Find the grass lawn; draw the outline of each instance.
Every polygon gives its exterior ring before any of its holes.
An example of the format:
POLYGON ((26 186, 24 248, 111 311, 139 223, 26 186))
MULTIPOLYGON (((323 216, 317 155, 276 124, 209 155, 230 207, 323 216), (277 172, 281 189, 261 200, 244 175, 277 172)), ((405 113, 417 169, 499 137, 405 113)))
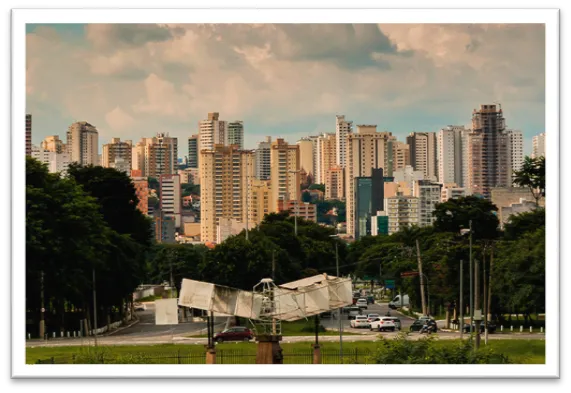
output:
MULTIPOLYGON (((105 358, 121 356, 125 357, 143 355, 150 358, 170 358, 156 360, 157 363, 177 363, 178 354, 184 358, 183 363, 203 363, 204 345, 185 345, 165 344, 163 345, 121 346, 112 346, 95 348, 91 347, 39 347, 26 349, 26 363, 31 364, 53 357, 55 363, 70 363, 73 355, 80 356, 88 351, 103 351, 105 358), (192 355, 194 360, 189 360, 192 355)), ((507 354, 513 362, 519 364, 545 364, 545 340, 525 340, 511 339, 509 340, 490 340, 488 345, 497 353, 507 354)), ((220 355, 223 353, 236 358, 230 362, 254 363, 257 344, 253 342, 247 343, 230 343, 218 344, 216 348, 220 355)), ((311 363, 309 355, 313 344, 309 342, 301 343, 285 343, 281 344, 287 362, 296 363, 311 363)), ((358 363, 366 363, 365 351, 375 352, 379 342, 356 342, 343 344, 344 352, 350 360, 358 352, 361 356, 357 358, 358 363)), ((327 362, 335 363, 339 347, 339 343, 320 343, 321 347, 324 354, 329 354, 327 362)), ((436 345, 445 346, 451 346, 457 340, 441 340, 436 345)))

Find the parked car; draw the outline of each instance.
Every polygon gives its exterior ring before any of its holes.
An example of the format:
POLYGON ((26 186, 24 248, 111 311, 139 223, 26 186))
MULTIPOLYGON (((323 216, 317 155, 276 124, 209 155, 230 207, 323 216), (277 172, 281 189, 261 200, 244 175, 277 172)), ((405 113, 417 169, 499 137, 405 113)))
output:
POLYGON ((389 319, 393 321, 397 330, 401 330, 402 324, 401 325, 401 320, 397 317, 384 317, 385 319, 389 319))
POLYGON ((396 330, 396 326, 394 320, 390 317, 378 317, 380 318, 375 318, 369 323, 369 327, 372 332, 372 330, 385 331, 394 331, 396 330))
POLYGON ((369 326, 369 322, 367 320, 367 316, 361 315, 357 316, 356 315, 355 319, 351 320, 350 325, 351 328, 362 328, 367 327, 369 326))
POLYGON ((356 303, 355 305, 360 308, 367 309, 368 307, 367 299, 365 298, 359 298, 356 303))
POLYGON ((373 304, 375 303, 374 298, 374 296, 370 295, 368 296, 367 297, 367 301, 369 304, 373 304))
POLYGON ((361 310, 359 307, 353 306, 355 307, 350 307, 348 314, 349 314, 348 317, 349 320, 355 319, 355 317, 361 315, 361 310))
POLYGON ((253 332, 249 329, 245 327, 236 326, 225 330, 219 333, 215 334, 214 340, 219 343, 226 341, 250 341, 254 336, 253 332))
POLYGON ((134 311, 146 311, 146 305, 144 304, 139 304, 135 303, 134 306, 134 311))
POLYGON ((429 323, 433 323, 435 326, 435 333, 438 329, 438 327, 436 321, 432 319, 426 318, 421 318, 416 320, 415 320, 411 326, 409 327, 410 332, 420 331, 424 325, 428 322, 429 323))
MULTIPOLYGON (((488 333, 493 334, 491 333, 495 333, 496 329, 496 325, 488 322, 488 333)), ((470 324, 465 324, 464 327, 464 332, 466 333, 470 333, 470 324)), ((480 325, 480 333, 485 333, 485 327, 483 321, 480 325)), ((474 323, 472 331, 476 332, 476 327, 474 323)))

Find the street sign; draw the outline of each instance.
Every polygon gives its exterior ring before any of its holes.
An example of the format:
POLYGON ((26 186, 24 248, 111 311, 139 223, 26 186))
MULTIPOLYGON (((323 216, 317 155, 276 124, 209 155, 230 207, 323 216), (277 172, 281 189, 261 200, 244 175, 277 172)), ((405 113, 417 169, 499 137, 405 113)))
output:
POLYGON ((474 318, 473 316, 474 321, 481 321, 483 319, 482 316, 482 310, 474 310, 474 318))
POLYGON ((395 280, 385 280, 385 288, 390 289, 394 289, 395 287, 395 280))
POLYGON ((401 273, 401 277, 411 277, 418 276, 419 274, 419 272, 411 271, 409 272, 405 272, 401 273))

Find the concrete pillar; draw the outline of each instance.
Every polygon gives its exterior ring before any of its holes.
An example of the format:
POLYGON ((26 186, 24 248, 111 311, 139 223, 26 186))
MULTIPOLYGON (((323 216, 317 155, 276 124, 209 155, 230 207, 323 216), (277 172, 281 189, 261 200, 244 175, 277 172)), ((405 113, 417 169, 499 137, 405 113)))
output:
POLYGON ((206 355, 206 364, 216 364, 216 352, 215 348, 211 347, 213 348, 207 348, 206 355))
POLYGON ((282 350, 279 344, 282 338, 281 336, 273 335, 259 335, 258 338, 258 342, 256 358, 256 364, 283 364, 283 359, 282 350))
POLYGON ((321 364, 321 355, 320 346, 318 345, 314 345, 313 348, 313 364, 321 364))
POLYGON ((445 327, 446 329, 450 329, 450 312, 447 308, 446 314, 444 315, 446 315, 445 320, 445 327))

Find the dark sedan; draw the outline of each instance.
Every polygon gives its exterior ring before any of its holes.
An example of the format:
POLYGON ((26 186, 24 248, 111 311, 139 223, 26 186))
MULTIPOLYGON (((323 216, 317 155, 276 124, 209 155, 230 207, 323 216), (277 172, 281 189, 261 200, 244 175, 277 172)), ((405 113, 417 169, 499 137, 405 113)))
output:
POLYGON ((219 343, 226 341, 250 341, 254 335, 252 331, 246 327, 242 327, 236 326, 237 327, 230 328, 218 333, 214 336, 214 340, 219 343))

